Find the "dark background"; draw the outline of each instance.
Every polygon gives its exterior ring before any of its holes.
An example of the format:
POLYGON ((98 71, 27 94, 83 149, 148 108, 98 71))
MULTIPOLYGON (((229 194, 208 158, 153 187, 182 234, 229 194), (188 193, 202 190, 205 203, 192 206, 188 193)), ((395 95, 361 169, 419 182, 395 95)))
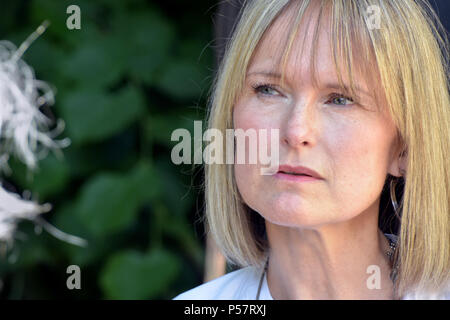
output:
POLYGON ((437 12, 440 17, 441 21, 445 27, 447 31, 447 33, 450 29, 450 1, 446 0, 431 0, 430 2, 437 12))

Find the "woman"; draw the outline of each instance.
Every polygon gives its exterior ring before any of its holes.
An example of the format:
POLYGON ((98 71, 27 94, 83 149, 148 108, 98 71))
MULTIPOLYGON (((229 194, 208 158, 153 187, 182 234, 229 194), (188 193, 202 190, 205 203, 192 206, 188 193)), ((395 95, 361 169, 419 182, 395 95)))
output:
POLYGON ((215 82, 208 127, 220 129, 278 129, 279 168, 273 175, 261 175, 262 164, 206 165, 206 216, 209 229, 228 261, 242 268, 179 295, 177 299, 450 299, 450 240, 449 201, 450 183, 448 165, 450 105, 448 85, 448 46, 438 21, 425 0, 373 1, 257 0, 246 5, 226 52, 215 82), (397 231, 382 223, 381 198, 388 191, 395 210, 384 222, 399 218, 397 231), (396 183, 405 186, 397 202, 396 183))

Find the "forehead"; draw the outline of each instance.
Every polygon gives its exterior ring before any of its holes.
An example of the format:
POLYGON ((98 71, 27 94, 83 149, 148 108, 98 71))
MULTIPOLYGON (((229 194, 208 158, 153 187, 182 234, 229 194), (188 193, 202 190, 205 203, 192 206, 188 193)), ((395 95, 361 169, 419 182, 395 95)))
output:
MULTIPOLYGON (((319 11, 317 7, 309 6, 305 12, 301 21, 289 52, 287 63, 286 76, 294 76, 309 73, 312 63, 314 53, 320 61, 320 66, 327 67, 331 67, 330 62, 332 62, 331 49, 329 43, 330 36, 328 19, 321 19, 319 25, 319 11)), ((288 45, 289 36, 293 30, 295 20, 296 6, 291 6, 286 8, 272 24, 266 32, 257 47, 250 63, 250 68, 255 66, 275 69, 279 69, 283 56, 288 45)))
MULTIPOLYGON (((285 78, 292 83, 307 83, 311 81, 315 84, 332 81, 338 81, 338 74, 333 56, 332 45, 336 44, 332 38, 330 12, 329 7, 320 8, 317 2, 313 2, 308 6, 303 14, 297 29, 295 30, 295 21, 299 8, 294 2, 286 8, 275 20, 268 29, 259 43, 253 55, 247 70, 247 74, 263 71, 270 72, 284 73, 285 78), (287 49, 288 53, 285 68, 282 70, 283 55, 287 49), (289 47, 289 36, 296 31, 291 47, 289 47)), ((339 75, 347 86, 351 78, 358 83, 360 87, 367 88, 365 74, 362 70, 364 62, 355 54, 352 63, 357 65, 352 65, 352 75, 346 73, 339 58, 337 62, 340 68, 339 75)))

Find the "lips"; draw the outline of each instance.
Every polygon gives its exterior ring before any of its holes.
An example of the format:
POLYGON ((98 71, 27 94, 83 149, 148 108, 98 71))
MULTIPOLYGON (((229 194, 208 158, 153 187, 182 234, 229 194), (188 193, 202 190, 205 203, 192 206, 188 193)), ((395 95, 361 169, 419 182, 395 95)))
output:
POLYGON ((309 168, 301 166, 295 166, 283 165, 279 167, 279 173, 288 174, 295 176, 306 176, 318 179, 323 179, 322 176, 315 171, 309 168))

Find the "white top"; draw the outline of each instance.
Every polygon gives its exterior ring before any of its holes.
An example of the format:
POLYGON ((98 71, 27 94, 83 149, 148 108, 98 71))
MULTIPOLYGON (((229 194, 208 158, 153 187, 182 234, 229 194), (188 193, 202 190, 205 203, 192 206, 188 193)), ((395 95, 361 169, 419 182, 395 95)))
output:
MULTIPOLYGON (((263 270, 262 268, 258 269, 256 267, 250 266, 229 273, 189 290, 175 297, 174 300, 255 300, 257 294, 259 283, 263 270)), ((264 277, 260 295, 260 300, 273 300, 268 287, 266 275, 264 277)))
MULTIPOLYGON (((260 278, 263 270, 250 266, 229 273, 180 294, 172 299, 177 300, 255 300, 257 294, 260 278)), ((405 300, 434 300, 439 299, 450 300, 450 290, 445 293, 438 295, 426 295, 415 292, 408 294, 402 298, 405 300)), ((269 290, 266 274, 263 279, 260 295, 260 300, 273 300, 269 290)))

